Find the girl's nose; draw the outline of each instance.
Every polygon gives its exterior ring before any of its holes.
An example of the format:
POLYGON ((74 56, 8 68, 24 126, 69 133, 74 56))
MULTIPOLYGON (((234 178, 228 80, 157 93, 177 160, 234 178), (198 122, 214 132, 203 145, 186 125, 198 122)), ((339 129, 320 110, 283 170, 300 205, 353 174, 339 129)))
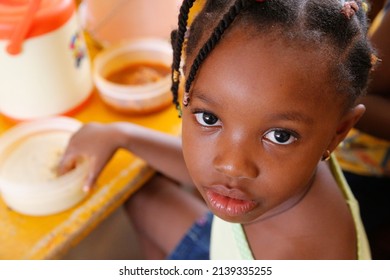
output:
POLYGON ((223 174, 229 177, 238 179, 242 178, 251 179, 255 179, 259 175, 260 171, 258 167, 257 163, 254 159, 254 149, 251 149, 251 146, 246 143, 241 142, 233 143, 228 141, 224 143, 220 140, 218 151, 213 160, 214 167, 218 172, 223 174))

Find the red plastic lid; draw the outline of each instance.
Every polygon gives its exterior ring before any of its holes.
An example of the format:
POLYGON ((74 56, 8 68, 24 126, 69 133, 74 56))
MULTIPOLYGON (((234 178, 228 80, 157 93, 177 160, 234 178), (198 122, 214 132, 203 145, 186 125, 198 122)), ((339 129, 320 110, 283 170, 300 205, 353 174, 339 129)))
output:
MULTIPOLYGON (((34 37, 48 33, 57 29, 67 22, 74 12, 76 7, 73 0, 39 0, 39 5, 32 18, 24 37, 24 39, 34 37)), ((35 0, 0 0, 0 40, 10 40, 12 37, 15 31, 25 19, 31 6, 31 4, 35 0)))

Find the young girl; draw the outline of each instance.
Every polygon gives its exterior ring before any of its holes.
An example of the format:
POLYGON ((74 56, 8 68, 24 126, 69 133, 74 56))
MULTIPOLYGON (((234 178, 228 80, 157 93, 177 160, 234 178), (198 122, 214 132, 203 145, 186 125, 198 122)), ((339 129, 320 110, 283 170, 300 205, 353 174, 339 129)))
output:
POLYGON ((251 259, 361 259, 370 257, 366 236, 362 227, 356 203, 332 158, 328 161, 332 152, 365 111, 364 107, 354 102, 364 91, 372 64, 373 52, 366 38, 366 5, 359 1, 317 0, 209 0, 191 25, 187 27, 187 18, 194 0, 184 0, 180 11, 178 28, 173 37, 174 60, 173 65, 173 87, 174 101, 182 112, 182 135, 181 139, 128 123, 88 124, 73 136, 60 166, 60 172, 66 172, 82 157, 88 158, 92 165, 87 187, 91 187, 102 169, 117 149, 124 148, 144 159, 159 172, 151 181, 129 199, 126 209, 139 234, 140 243, 147 258, 197 259, 208 258, 251 259), (181 58, 183 48, 185 52, 184 75, 185 79, 184 96, 178 99, 181 58), (196 186, 204 201, 191 194, 184 186, 196 186))

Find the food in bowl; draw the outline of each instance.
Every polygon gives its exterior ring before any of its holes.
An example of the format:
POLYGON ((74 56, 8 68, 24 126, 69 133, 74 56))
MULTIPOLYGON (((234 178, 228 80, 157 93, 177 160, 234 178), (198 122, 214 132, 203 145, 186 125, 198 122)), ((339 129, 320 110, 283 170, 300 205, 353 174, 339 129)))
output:
POLYGON ((123 42, 117 45, 109 47, 97 55, 93 64, 93 75, 95 84, 102 100, 110 107, 118 111, 132 113, 151 113, 162 109, 172 104, 172 98, 170 90, 171 85, 170 68, 172 61, 172 51, 170 43, 162 39, 147 38, 123 42))
POLYGON ((150 83, 154 83, 160 80, 170 74, 170 68, 165 65, 154 63, 145 62, 141 63, 133 63, 127 66, 108 74, 106 78, 109 81, 113 83, 125 85, 132 85, 132 86, 149 84, 150 83))
POLYGON ((33 121, 19 124, 10 129, 0 136, 0 189, 2 197, 7 206, 13 210, 23 214, 37 216, 55 214, 71 208, 85 198, 86 194, 82 189, 87 176, 88 168, 88 162, 80 162, 72 171, 60 176, 57 172, 57 168, 62 155, 72 134, 82 125, 79 121, 64 117, 58 117, 49 119, 33 121))
POLYGON ((58 177, 56 170, 58 166, 65 147, 69 139, 70 133, 66 131, 59 130, 57 131, 52 131, 37 133, 19 140, 8 149, 4 159, 2 161, 0 172, 0 177, 4 178, 4 180, 11 181, 17 184, 27 184, 46 183, 57 179, 58 177))

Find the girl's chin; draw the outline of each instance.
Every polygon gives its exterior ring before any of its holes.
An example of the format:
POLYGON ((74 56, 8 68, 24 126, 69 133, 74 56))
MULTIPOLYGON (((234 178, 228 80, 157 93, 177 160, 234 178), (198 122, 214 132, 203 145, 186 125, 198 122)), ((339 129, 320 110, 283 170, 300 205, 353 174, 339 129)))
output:
POLYGON ((217 193, 210 190, 207 190, 205 194, 208 202, 208 204, 212 211, 218 216, 222 218, 233 222, 237 222, 237 220, 241 220, 242 216, 248 215, 257 205, 256 201, 238 199, 222 195, 217 193))

